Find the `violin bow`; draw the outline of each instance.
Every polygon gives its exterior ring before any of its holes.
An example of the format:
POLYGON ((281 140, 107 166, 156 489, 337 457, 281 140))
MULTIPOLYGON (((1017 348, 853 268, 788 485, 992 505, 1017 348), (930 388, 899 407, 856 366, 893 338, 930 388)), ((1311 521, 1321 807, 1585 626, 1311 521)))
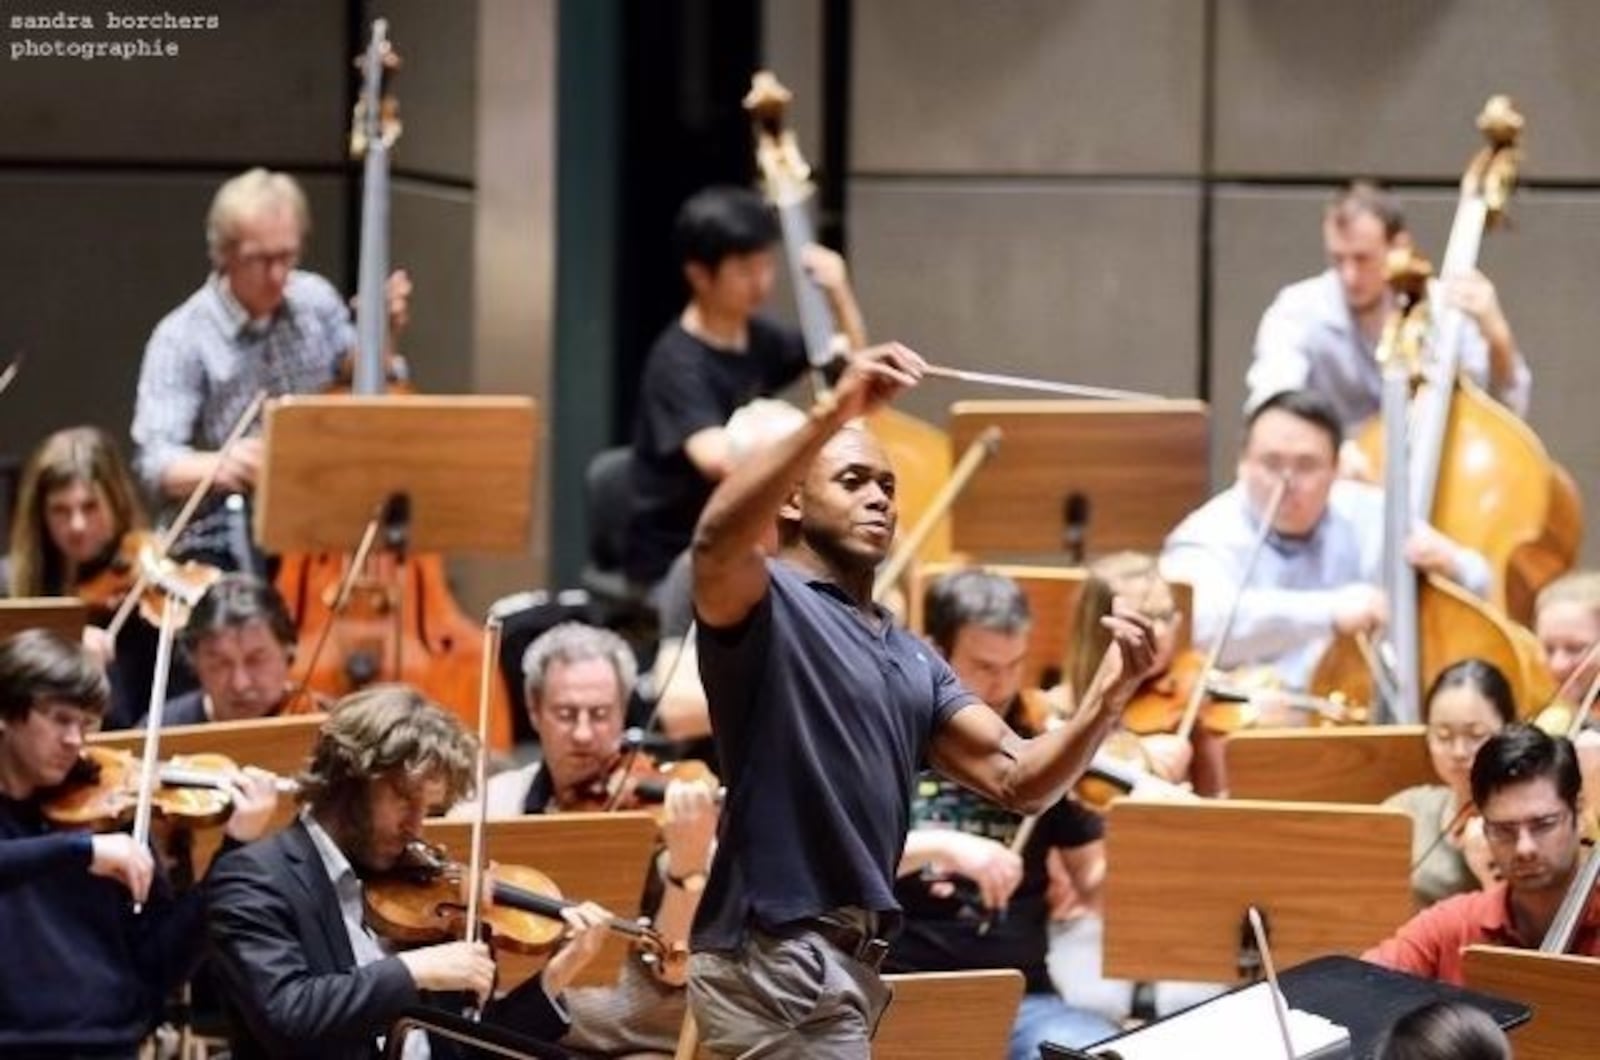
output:
MULTIPOLYGON (((217 459, 191 492, 171 524, 158 538, 159 559, 164 558, 193 517, 203 499, 208 495, 220 472, 223 461, 229 451, 244 435, 257 418, 267 398, 267 391, 261 390, 238 418, 217 452, 217 459)), ((141 563, 139 576, 106 627, 107 634, 114 641, 138 605, 138 601, 149 584, 150 576, 141 563)))
MULTIPOLYGON (((1566 736, 1569 741, 1576 740, 1577 736, 1582 732, 1597 699, 1600 699, 1600 673, 1597 673, 1590 683, 1581 701, 1574 706, 1574 714, 1568 725, 1566 736)), ((1574 677, 1597 653, 1596 649, 1600 647, 1599 640, 1586 655, 1578 670, 1574 670, 1574 677)))
POLYGON ((1288 476, 1279 476, 1263 513, 1261 524, 1253 541, 1224 618, 1223 623, 1206 656, 1201 679, 1195 681, 1175 732, 1183 741, 1189 741, 1207 692, 1207 681, 1203 678, 1215 669, 1235 623, 1249 579, 1272 528, 1287 491, 1290 480, 1288 476))
POLYGON ((18 352, 11 361, 0 374, 0 395, 4 394, 10 387, 19 373, 23 360, 23 353, 18 352))
MULTIPOLYGON (((469 943, 478 939, 482 924, 483 884, 486 825, 488 806, 487 790, 488 772, 488 719, 493 683, 497 676, 503 620, 492 612, 486 619, 483 630, 483 645, 477 727, 478 742, 475 784, 477 803, 472 822, 468 871, 468 893, 464 937, 469 943)), ((476 1021, 481 1015, 481 1006, 473 1006, 469 1017, 476 1021)))
MULTIPOLYGON (((148 708, 139 782, 131 839, 141 848, 148 846, 151 827, 153 796, 159 773, 158 750, 169 678, 175 627, 175 608, 171 599, 164 599, 157 652, 148 708)), ((135 914, 142 912, 142 902, 134 902, 135 914)))
POLYGON ((320 629, 301 675, 284 701, 290 704, 307 692, 318 662, 330 638, 333 629, 343 615, 359 574, 365 567, 378 535, 386 502, 380 502, 364 529, 356 550, 335 588, 334 598, 326 620, 320 629))
POLYGON ((1083 385, 1041 379, 1010 374, 979 371, 929 364, 923 368, 923 375, 947 380, 1005 387, 1086 399, 1122 401, 1165 400, 1162 395, 1124 389, 1083 385))

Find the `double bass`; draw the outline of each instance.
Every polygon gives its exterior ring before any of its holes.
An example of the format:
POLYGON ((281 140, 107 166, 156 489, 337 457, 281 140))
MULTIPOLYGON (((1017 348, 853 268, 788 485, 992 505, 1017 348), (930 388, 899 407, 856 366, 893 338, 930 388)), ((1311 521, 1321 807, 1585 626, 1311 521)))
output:
MULTIPOLYGON (((1530 621, 1538 589, 1574 564, 1583 533, 1581 497, 1571 475, 1551 458, 1537 435, 1518 417, 1461 374, 1461 341, 1468 323, 1461 309, 1440 305, 1433 309, 1434 322, 1428 341, 1429 361, 1413 402, 1410 420, 1410 487, 1415 519, 1430 523, 1451 539, 1486 556, 1493 572, 1490 601, 1520 622, 1530 621)), ((1484 232, 1502 218, 1517 177, 1523 117, 1505 95, 1489 98, 1476 122, 1487 142, 1466 167, 1456 214, 1440 272, 1446 279, 1475 269, 1484 232)), ((1359 440, 1373 468, 1382 466, 1382 427, 1373 427, 1359 440)))
MULTIPOLYGON (((377 681, 400 681, 412 685, 455 713, 471 718, 482 654, 478 627, 465 617, 451 594, 441 555, 406 553, 407 511, 392 505, 382 519, 389 546, 363 555, 359 570, 351 571, 352 556, 341 554, 304 554, 284 556, 276 584, 302 634, 296 653, 298 687, 335 697, 377 681), (329 627, 328 650, 317 652, 318 642, 329 627)), ((360 61, 365 81, 352 126, 352 152, 364 158, 361 252, 357 306, 357 346, 352 366, 351 394, 362 398, 385 394, 388 309, 389 150, 401 132, 389 75, 400 63, 387 38, 386 21, 374 21, 370 45, 360 61)), ((509 700, 504 688, 496 685, 491 693, 488 745, 500 751, 510 747, 512 728, 509 700)))

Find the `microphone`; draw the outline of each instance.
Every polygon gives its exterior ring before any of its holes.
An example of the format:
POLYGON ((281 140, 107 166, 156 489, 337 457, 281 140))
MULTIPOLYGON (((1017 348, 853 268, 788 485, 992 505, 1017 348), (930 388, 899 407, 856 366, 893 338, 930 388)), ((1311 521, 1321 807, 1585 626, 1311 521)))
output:
POLYGON ((1080 565, 1084 562, 1086 553, 1087 533, 1090 516, 1090 500, 1084 493, 1074 490, 1065 497, 1063 508, 1063 542, 1071 564, 1080 565))

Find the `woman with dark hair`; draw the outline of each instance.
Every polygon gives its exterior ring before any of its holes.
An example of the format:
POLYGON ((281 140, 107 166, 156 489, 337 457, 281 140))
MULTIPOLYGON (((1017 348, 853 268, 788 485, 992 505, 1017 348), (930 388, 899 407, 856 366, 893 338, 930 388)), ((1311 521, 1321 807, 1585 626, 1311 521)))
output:
POLYGON ((1382 805, 1405 811, 1413 820, 1412 889, 1418 909, 1450 896, 1491 884, 1495 880, 1479 823, 1471 814, 1470 771, 1475 754, 1488 739, 1516 720, 1515 700, 1507 678, 1494 665, 1476 658, 1459 661, 1440 673, 1424 697, 1423 713, 1429 757, 1440 783, 1413 786, 1387 798, 1382 805))
POLYGON ((1512 1052, 1506 1037, 1492 1017, 1482 1010, 1463 1002, 1431 1002, 1399 1018, 1387 1033, 1377 1053, 1378 1060, 1511 1060, 1512 1052))

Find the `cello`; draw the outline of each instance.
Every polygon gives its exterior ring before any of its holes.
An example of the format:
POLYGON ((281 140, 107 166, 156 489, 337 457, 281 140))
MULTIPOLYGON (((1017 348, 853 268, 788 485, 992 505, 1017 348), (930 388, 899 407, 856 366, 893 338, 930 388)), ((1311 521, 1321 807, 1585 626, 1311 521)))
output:
MULTIPOLYGON (((298 687, 338 697, 376 681, 404 681, 464 718, 472 719, 482 650, 478 627, 465 617, 451 594, 441 555, 406 553, 409 514, 404 504, 390 504, 380 518, 386 543, 382 550, 366 550, 357 570, 348 554, 307 554, 284 556, 276 584, 300 630, 298 687), (330 651, 318 652, 318 642, 326 636, 330 651)), ((385 19, 373 22, 371 41, 362 59, 363 89, 355 109, 351 138, 352 152, 364 158, 361 252, 357 306, 357 346, 353 360, 351 393, 367 398, 385 392, 388 312, 386 282, 388 272, 389 150, 402 131, 388 76, 400 63, 388 39, 385 19)), ((491 690, 488 744, 497 751, 510 748, 512 728, 509 700, 503 686, 491 690)))
POLYGON ((1379 356, 1385 368, 1384 406, 1386 463, 1385 530, 1385 589, 1390 601, 1392 665, 1384 661, 1362 637, 1337 636, 1317 664, 1310 683, 1314 695, 1340 693, 1357 702, 1375 703, 1381 691, 1388 701, 1391 720, 1413 723, 1421 717, 1420 695, 1447 666, 1466 658, 1479 658, 1496 666, 1511 681, 1520 714, 1527 716, 1549 701, 1555 687, 1535 636, 1494 607, 1438 575, 1418 576, 1404 556, 1404 542, 1415 522, 1413 462, 1407 461, 1408 433, 1403 427, 1409 375, 1420 361, 1420 346, 1428 332, 1426 286, 1432 268, 1408 249, 1393 251, 1388 266, 1396 303, 1380 339, 1379 356))
MULTIPOLYGON (((810 168, 785 120, 792 94, 770 70, 757 71, 742 105, 751 116, 756 142, 756 159, 767 198, 778 212, 786 259, 814 386, 823 389, 823 372, 836 356, 835 319, 820 288, 807 276, 802 260, 803 249, 817 241, 807 207, 815 192, 810 168)), ((886 450, 896 474, 897 500, 902 519, 917 525, 952 474, 951 440, 945 430, 890 406, 871 415, 868 426, 886 450)), ((941 520, 931 525, 914 558, 924 563, 948 560, 952 553, 949 523, 941 520)), ((862 348, 868 341, 859 317, 840 321, 850 348, 862 348)))
MULTIPOLYGON (((1461 340, 1468 322, 1460 309, 1438 305, 1429 339, 1430 360, 1413 402, 1410 420, 1410 481, 1412 509, 1417 520, 1430 523, 1451 539, 1486 556, 1493 574, 1491 601, 1519 621, 1529 621, 1538 589, 1574 564, 1582 536, 1582 501, 1571 475, 1551 458, 1532 428, 1460 373, 1461 340)), ((1487 142, 1467 165, 1461 184, 1461 194, 1441 270, 1443 277, 1465 274, 1475 267, 1484 232, 1502 217, 1521 162, 1518 141, 1525 120, 1506 96, 1493 96, 1476 120, 1487 142)), ((1382 427, 1373 427, 1359 440, 1374 469, 1382 465, 1382 427)))

